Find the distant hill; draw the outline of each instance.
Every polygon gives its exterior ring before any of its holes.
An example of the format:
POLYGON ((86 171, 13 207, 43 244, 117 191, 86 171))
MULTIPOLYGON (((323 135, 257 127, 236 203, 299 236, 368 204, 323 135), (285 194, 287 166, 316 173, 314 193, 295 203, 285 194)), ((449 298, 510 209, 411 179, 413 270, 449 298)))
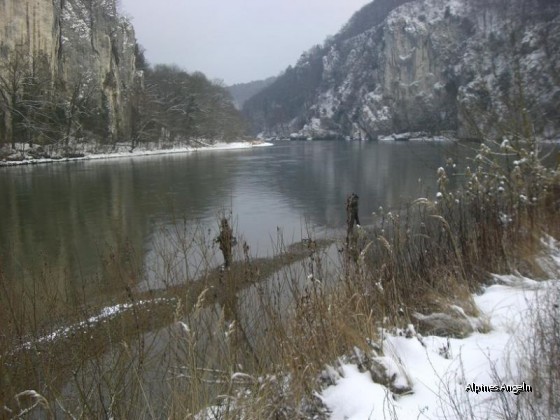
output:
POLYGON ((231 86, 227 87, 227 89, 232 96, 235 105, 237 109, 241 109, 246 101, 259 92, 273 83, 276 79, 276 77, 270 77, 264 80, 253 81, 246 83, 235 84, 231 86))

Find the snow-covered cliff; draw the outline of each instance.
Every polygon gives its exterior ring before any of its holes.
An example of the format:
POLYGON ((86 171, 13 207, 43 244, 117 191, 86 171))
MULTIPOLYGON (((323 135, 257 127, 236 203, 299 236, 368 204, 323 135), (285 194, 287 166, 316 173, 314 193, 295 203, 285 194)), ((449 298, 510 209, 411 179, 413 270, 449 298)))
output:
POLYGON ((255 131, 281 136, 292 135, 315 138, 345 136, 374 139, 381 135, 395 132, 456 130, 460 137, 500 136, 512 132, 529 132, 550 137, 559 135, 560 125, 560 2, 556 0, 419 0, 412 1, 375 0, 358 12, 340 33, 303 54, 296 66, 290 68, 272 85, 247 102, 244 111, 252 122, 255 131))

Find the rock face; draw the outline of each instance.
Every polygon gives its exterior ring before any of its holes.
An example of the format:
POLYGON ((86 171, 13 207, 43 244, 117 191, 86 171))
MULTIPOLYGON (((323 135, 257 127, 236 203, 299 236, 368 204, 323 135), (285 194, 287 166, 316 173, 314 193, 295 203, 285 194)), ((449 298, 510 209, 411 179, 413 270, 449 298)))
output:
POLYGON ((376 0, 357 12, 340 33, 302 55, 296 66, 288 68, 273 84, 249 100, 244 107, 244 113, 250 119, 254 131, 270 136, 287 136, 321 138, 346 136, 361 139, 376 139, 379 135, 414 131, 439 132, 445 130, 455 130, 459 137, 504 136, 514 132, 554 137, 560 132, 560 2, 556 0, 422 0, 410 1, 376 0))
MULTIPOLYGON (((102 142, 112 143, 119 137, 127 135, 130 129, 129 95, 140 76, 135 69, 135 50, 136 42, 133 28, 129 22, 118 14, 116 0, 0 0, 0 55, 5 63, 11 63, 0 68, 0 73, 9 74, 17 55, 26 57, 24 67, 33 67, 40 58, 47 61, 51 76, 51 88, 66 98, 67 108, 77 108, 79 101, 88 100, 89 110, 94 109, 88 117, 97 130, 93 130, 102 142)), ((4 131, 11 129, 10 115, 6 110, 12 103, 7 99, 4 109, 4 131)), ((67 118, 74 109, 66 109, 67 118)), ((82 122, 84 129, 88 129, 87 124, 82 122)))
POLYGON ((19 44, 27 44, 32 53, 43 52, 47 53, 53 59, 56 55, 56 44, 55 5, 52 1, 34 0, 2 0, 0 3, 0 45, 6 49, 13 49, 19 44))
POLYGON ((99 97, 107 126, 107 141, 110 142, 118 137, 125 136, 129 133, 128 96, 132 89, 138 76, 135 67, 135 50, 136 40, 132 25, 124 18, 118 15, 116 7, 116 0, 60 0, 60 36, 59 43, 61 51, 62 65, 66 80, 72 81, 76 84, 93 84, 100 87, 99 97))

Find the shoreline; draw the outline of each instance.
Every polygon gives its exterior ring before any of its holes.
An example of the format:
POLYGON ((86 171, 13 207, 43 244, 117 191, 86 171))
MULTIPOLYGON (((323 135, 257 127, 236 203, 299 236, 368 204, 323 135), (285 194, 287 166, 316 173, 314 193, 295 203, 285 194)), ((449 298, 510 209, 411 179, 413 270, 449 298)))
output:
POLYGON ((130 158, 151 156, 160 155, 188 153, 210 151, 218 151, 237 150, 273 146, 271 142, 239 142, 225 143, 221 142, 206 146, 196 147, 189 146, 177 147, 166 149, 145 149, 139 148, 133 151, 120 151, 105 153, 93 153, 78 157, 44 158, 16 160, 11 161, 5 160, 0 160, 0 168, 20 166, 24 166, 46 164, 62 162, 73 162, 105 159, 130 158))

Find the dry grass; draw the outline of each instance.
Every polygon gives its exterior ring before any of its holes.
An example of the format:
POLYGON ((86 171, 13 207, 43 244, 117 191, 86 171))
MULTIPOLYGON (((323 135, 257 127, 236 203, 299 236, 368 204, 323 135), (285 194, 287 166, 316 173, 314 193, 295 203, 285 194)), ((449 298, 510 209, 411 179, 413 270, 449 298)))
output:
POLYGON ((547 288, 545 294, 541 295, 530 310, 527 332, 521 345, 522 353, 522 361, 521 372, 526 381, 531 384, 537 394, 535 398, 530 395, 523 395, 519 402, 518 412, 526 419, 560 418, 560 289, 557 285, 547 288))

